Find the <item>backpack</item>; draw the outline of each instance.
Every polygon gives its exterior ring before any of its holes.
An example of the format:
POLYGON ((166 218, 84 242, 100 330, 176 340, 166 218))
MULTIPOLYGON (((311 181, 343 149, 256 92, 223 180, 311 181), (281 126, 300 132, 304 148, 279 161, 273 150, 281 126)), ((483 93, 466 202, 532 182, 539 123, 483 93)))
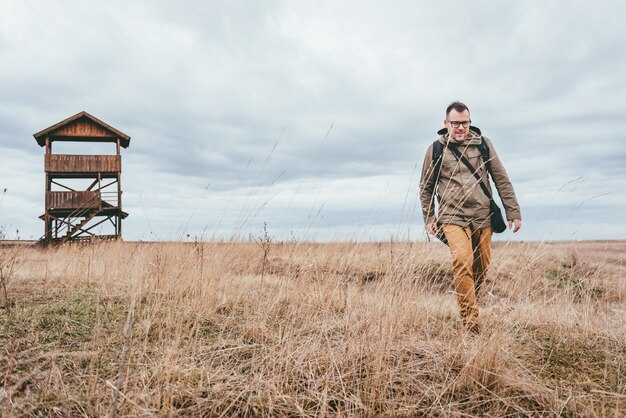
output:
MULTIPOLYGON (((432 155, 432 159, 435 163, 434 172, 435 177, 438 181, 441 168, 444 146, 438 139, 433 142, 432 155)), ((488 169, 490 172, 489 159, 489 149, 482 136, 479 128, 474 126, 470 126, 470 130, 481 135, 481 143, 479 146, 482 158, 488 169)), ((448 129, 444 128, 437 132, 441 135, 446 133, 448 129)))

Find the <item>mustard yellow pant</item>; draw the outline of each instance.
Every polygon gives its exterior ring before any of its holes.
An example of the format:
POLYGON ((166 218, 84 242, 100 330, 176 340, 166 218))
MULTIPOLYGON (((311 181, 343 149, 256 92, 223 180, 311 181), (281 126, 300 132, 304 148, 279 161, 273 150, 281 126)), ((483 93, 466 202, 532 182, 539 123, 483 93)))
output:
POLYGON ((444 224, 443 229, 447 238, 452 257, 453 271, 455 290, 462 320, 465 325, 471 325, 477 323, 479 312, 476 301, 490 263, 490 247, 492 232, 491 227, 473 230, 469 227, 463 227, 451 224, 444 224))

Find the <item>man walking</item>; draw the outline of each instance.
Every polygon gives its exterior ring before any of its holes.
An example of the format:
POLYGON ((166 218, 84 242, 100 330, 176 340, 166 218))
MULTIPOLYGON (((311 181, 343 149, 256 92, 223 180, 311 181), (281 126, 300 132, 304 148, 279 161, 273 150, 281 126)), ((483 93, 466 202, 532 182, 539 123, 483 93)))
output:
POLYGON ((522 225, 520 209, 514 191, 507 174, 490 140, 482 135, 480 129, 471 125, 470 112, 467 106, 460 102, 453 102, 447 107, 444 128, 439 131, 438 146, 432 144, 426 152, 420 180, 420 197, 426 230, 431 236, 443 231, 451 252, 455 289, 462 319, 467 330, 473 333, 479 333, 478 317, 479 313, 476 302, 490 262, 490 247, 492 234, 490 200, 484 190, 484 186, 491 192, 489 177, 490 172, 505 209, 508 226, 514 232, 519 231, 522 225), (438 214, 435 215, 435 194, 438 202, 438 214))

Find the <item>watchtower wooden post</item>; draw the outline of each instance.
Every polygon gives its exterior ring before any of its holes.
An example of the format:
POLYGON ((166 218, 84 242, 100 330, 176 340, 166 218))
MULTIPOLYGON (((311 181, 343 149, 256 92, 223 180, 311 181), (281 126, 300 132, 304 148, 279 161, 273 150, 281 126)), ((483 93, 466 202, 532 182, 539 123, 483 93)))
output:
POLYGON ((42 240, 45 244, 59 244, 69 241, 99 239, 122 239, 122 221, 129 215, 122 210, 121 159, 120 147, 128 148, 130 137, 89 114, 83 111, 35 134, 34 138, 41 147, 45 147, 45 211, 41 218, 45 224, 42 240), (53 154, 52 149, 53 143, 58 141, 93 143, 114 143, 116 147, 116 154, 112 155, 53 154), (101 229, 108 228, 112 233, 98 233, 94 230, 98 225, 101 229), (74 183, 84 184, 78 188, 74 183))

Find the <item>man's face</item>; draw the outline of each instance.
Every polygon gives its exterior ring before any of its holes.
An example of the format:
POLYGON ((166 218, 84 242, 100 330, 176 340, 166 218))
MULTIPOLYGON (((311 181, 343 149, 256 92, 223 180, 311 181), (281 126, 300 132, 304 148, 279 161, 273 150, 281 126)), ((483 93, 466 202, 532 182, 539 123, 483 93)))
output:
POLYGON ((450 140, 456 142, 460 142, 464 140, 467 136, 469 132, 470 120, 470 114, 468 110, 464 110, 463 112, 459 112, 452 108, 447 118, 444 122, 444 125, 448 130, 450 140), (459 126, 454 127, 455 124, 459 126))

